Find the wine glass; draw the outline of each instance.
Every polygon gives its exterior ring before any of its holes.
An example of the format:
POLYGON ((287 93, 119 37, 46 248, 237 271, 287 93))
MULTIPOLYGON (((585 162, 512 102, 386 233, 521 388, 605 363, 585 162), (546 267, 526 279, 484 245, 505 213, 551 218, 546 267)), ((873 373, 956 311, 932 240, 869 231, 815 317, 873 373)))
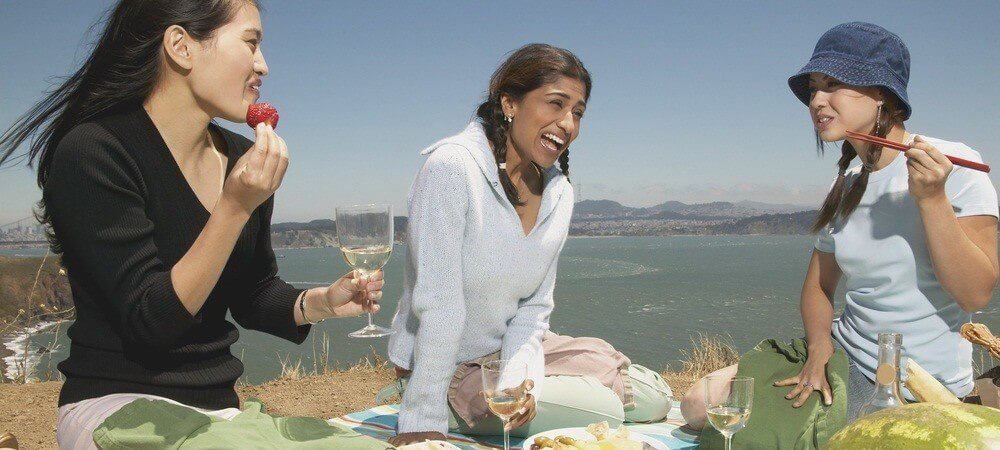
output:
MULTIPOLYGON (((353 268, 355 278, 367 280, 388 262, 393 248, 393 218, 390 205, 357 205, 336 208, 336 229, 340 247, 346 261, 353 268)), ((389 329, 373 324, 372 313, 368 312, 368 326, 349 334, 353 338, 373 338, 387 336, 393 332, 389 329)))
POLYGON ((730 450, 732 436, 738 431, 745 427, 751 413, 753 392, 753 378, 745 377, 737 377, 730 379, 723 376, 708 376, 705 384, 707 416, 709 423, 725 437, 725 449, 730 450))
POLYGON ((483 394, 491 411, 502 420, 503 426, 504 450, 509 450, 509 420, 527 403, 527 392, 524 385, 526 379, 527 367, 525 363, 507 360, 489 361, 482 366, 483 394))

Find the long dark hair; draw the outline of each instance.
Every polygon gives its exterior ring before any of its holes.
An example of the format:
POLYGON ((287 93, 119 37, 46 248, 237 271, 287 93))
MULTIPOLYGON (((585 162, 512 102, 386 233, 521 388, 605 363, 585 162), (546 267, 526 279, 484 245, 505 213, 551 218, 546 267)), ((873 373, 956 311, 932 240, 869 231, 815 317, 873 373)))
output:
MULTIPOLYGON (((477 108, 476 114, 483 126, 487 137, 491 144, 498 167, 498 174, 507 197, 513 205, 524 205, 507 172, 499 167, 500 163, 505 163, 507 151, 507 137, 510 125, 506 120, 501 103, 501 95, 505 94, 515 100, 521 100, 527 93, 544 85, 556 82, 562 76, 578 80, 584 84, 586 99, 589 99, 592 84, 590 74, 579 59, 570 51, 547 44, 534 43, 523 46, 512 53, 496 70, 491 78, 486 100, 477 108)), ((569 177, 569 153, 568 149, 559 156, 560 170, 569 177)))
MULTIPOLYGON (((841 146, 841 156, 837 163, 839 171, 835 183, 826 197, 812 228, 813 233, 820 231, 836 218, 845 219, 856 209, 866 189, 873 164, 881 156, 882 146, 867 143, 863 149, 870 158, 869 163, 862 165, 860 172, 851 186, 846 187, 846 172, 854 158, 858 156, 858 152, 846 139, 841 146)), ((875 124, 869 134, 885 138, 892 126, 902 124, 906 113, 903 109, 899 107, 895 95, 882 88, 883 104, 878 113, 875 124)), ((817 149, 822 154, 825 149, 824 144, 817 131, 816 136, 817 149)))
MULTIPOLYGON (((26 160, 29 167, 37 163, 37 184, 44 189, 54 150, 62 138, 75 126, 114 111, 124 106, 139 103, 150 95, 160 75, 160 55, 164 33, 169 26, 178 25, 199 41, 211 38, 217 29, 229 23, 243 5, 249 4, 259 8, 256 0, 122 0, 105 15, 103 30, 92 51, 81 67, 13 123, 0 137, 0 167, 26 160), (28 150, 21 154, 14 153, 30 138, 28 150)), ((39 221, 45 225, 50 222, 42 199, 35 212, 39 221)), ((58 246, 50 234, 53 247, 58 252, 58 246)))

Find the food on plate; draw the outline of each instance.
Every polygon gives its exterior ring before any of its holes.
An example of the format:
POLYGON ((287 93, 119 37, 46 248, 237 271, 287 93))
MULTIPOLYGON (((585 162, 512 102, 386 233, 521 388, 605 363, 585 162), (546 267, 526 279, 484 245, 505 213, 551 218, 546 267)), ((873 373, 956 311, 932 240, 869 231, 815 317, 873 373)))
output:
POLYGON ((622 425, 612 434, 607 421, 586 426, 586 431, 596 438, 592 441, 578 439, 561 435, 554 438, 544 437, 537 437, 531 445, 531 450, 643 450, 651 448, 648 444, 630 439, 629 430, 622 425))

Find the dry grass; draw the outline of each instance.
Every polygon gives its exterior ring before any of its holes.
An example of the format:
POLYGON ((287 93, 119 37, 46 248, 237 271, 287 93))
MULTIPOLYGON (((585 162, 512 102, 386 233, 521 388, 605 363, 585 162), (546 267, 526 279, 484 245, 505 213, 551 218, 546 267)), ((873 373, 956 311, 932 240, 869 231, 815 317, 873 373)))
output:
POLYGON ((312 369, 303 369, 304 365, 300 361, 283 363, 283 377, 257 386, 243 386, 237 389, 241 399, 253 397, 261 400, 267 407, 270 413, 283 416, 299 416, 323 418, 337 417, 347 413, 366 409, 375 406, 374 399, 378 390, 392 382, 394 378, 393 371, 388 363, 380 358, 364 358, 346 370, 335 370, 331 364, 314 365, 312 369))
POLYGON ((304 363, 301 357, 295 360, 276 354, 282 370, 277 380, 297 380, 305 377, 345 372, 370 371, 392 373, 391 368, 387 360, 376 353, 374 347, 371 348, 371 353, 350 365, 345 371, 336 368, 341 365, 331 361, 330 347, 331 343, 328 333, 324 331, 318 341, 315 333, 311 339, 312 367, 309 368, 308 363, 304 363))
MULTIPOLYGON (((711 372, 739 362, 739 355, 730 337, 700 333, 691 338, 691 349, 681 351, 684 358, 681 362, 682 370, 678 372, 667 369, 660 372, 670 386, 677 398, 681 398, 684 394, 697 380, 711 372)), ((281 376, 276 380, 293 381, 335 373, 369 373, 376 377, 391 380, 394 374, 390 364, 373 350, 370 356, 361 359, 345 370, 339 372, 330 361, 330 339, 325 331, 319 340, 312 338, 312 367, 310 368, 301 359, 293 360, 289 357, 277 356, 281 366, 281 376)))
POLYGON ((678 372, 664 371, 662 374, 674 392, 675 397, 681 398, 691 386, 700 378, 714 371, 738 362, 739 354, 733 345, 731 337, 725 336, 709 335, 700 333, 691 338, 691 349, 682 351, 684 358, 682 362, 682 370, 678 372))

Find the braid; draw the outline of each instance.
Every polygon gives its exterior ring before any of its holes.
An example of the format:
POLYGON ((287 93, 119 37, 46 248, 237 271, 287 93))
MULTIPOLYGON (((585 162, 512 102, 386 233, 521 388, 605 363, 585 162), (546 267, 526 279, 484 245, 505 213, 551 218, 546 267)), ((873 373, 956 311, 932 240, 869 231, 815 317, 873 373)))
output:
POLYGON ((853 146, 846 142, 841 148, 842 154, 838 162, 839 176, 845 176, 847 170, 851 162, 857 155, 857 153, 853 146))
POLYGON ((483 126, 487 138, 491 145, 497 167, 498 177, 508 199, 514 206, 520 206, 524 204, 520 197, 507 172, 500 168, 500 164, 506 162, 507 144, 507 137, 509 125, 504 114, 501 106, 499 93, 494 93, 477 109, 477 114, 483 126))
MULTIPOLYGON (((839 204, 837 212, 837 216, 842 219, 846 219, 854 210, 857 206, 867 187, 869 176, 871 172, 871 164, 862 160, 862 166, 859 175, 854 181, 849 188, 842 185, 839 204)), ((838 177, 843 177, 846 170, 846 166, 858 153, 851 144, 845 140, 842 146, 842 159, 843 161, 848 154, 852 155, 847 162, 839 161, 838 166, 842 174, 838 177)))
POLYGON ((560 169, 569 181, 569 150, 568 148, 560 155, 558 160, 560 165, 560 169))
POLYGON ((844 187, 847 170, 851 162, 857 155, 856 151, 849 143, 845 141, 841 148, 842 155, 838 161, 838 175, 833 186, 827 195, 820 210, 818 217, 812 228, 812 232, 816 233, 828 225, 841 209, 841 203, 844 197, 844 187))

